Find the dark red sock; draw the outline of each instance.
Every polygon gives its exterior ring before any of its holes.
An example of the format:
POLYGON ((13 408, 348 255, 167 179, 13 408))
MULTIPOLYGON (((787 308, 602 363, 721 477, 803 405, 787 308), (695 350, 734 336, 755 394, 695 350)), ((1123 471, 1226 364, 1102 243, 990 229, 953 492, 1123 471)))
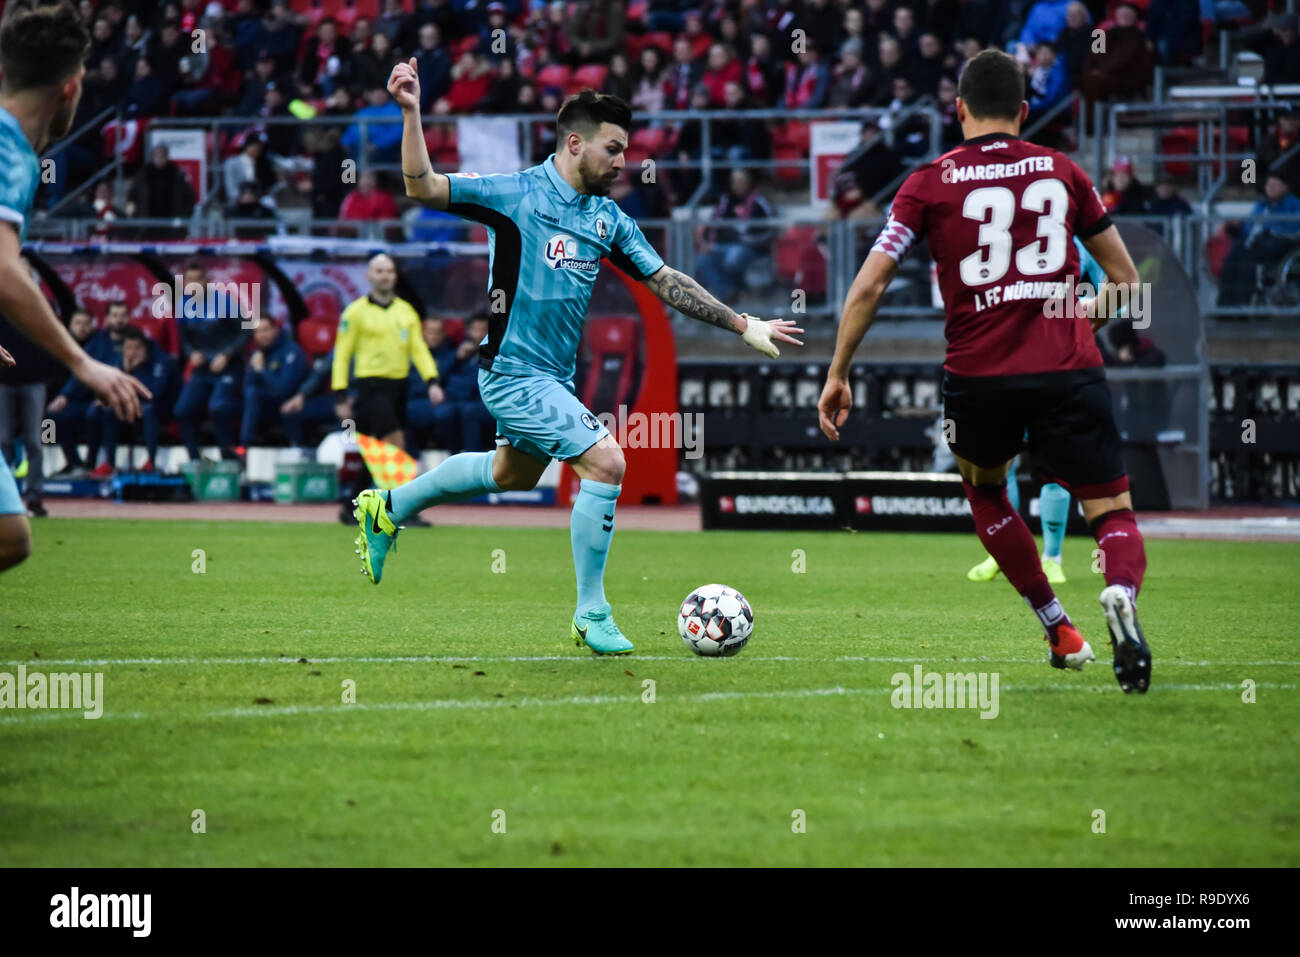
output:
POLYGON ((1142 582, 1147 564, 1142 536, 1138 529, 1134 512, 1130 509, 1120 509, 1101 514, 1090 523, 1090 528, 1102 553, 1102 570, 1107 586, 1117 584, 1130 589, 1130 597, 1135 599, 1142 582))
POLYGON ((1012 506, 1007 496, 1005 485, 975 487, 963 480, 963 488, 970 503, 978 536, 1009 582, 1034 610, 1051 640, 1055 643, 1057 627, 1070 621, 1043 573, 1036 543, 1027 525, 1012 506))

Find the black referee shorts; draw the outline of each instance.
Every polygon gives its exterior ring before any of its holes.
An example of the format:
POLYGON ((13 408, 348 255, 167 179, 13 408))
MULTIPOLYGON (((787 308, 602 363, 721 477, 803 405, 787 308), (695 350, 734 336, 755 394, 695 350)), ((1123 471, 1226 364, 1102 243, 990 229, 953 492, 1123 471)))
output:
POLYGON ((1110 497, 1128 490, 1122 443, 1114 421, 1111 394, 1101 368, 1015 377, 966 378, 944 373, 944 415, 953 440, 949 444, 954 454, 979 466, 991 469, 1006 463, 1027 448, 1033 462, 1046 481, 1055 481, 1081 498, 1110 497))
POLYGON ((357 432, 378 438, 405 427, 408 385, 408 380, 373 377, 354 380, 357 396, 354 408, 357 432))

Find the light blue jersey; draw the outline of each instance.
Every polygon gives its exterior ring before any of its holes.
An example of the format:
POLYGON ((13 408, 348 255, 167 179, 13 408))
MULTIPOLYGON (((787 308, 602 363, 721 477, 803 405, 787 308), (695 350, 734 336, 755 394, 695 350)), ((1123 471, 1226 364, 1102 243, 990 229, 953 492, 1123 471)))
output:
POLYGON ((1106 274, 1076 235, 1073 240, 1079 257, 1080 282, 1085 280, 1093 286, 1094 292, 1106 281, 1106 274))
POLYGON ((0 221, 11 222, 18 231, 20 244, 26 237, 27 215, 34 200, 40 178, 40 162, 15 117, 5 109, 0 108, 0 221))
POLYGON ((648 242, 636 222, 607 197, 581 194, 560 176, 552 156, 542 163, 513 174, 450 174, 450 213, 485 224, 490 229, 489 334, 480 352, 480 367, 508 376, 548 376, 565 383, 573 378, 586 314, 602 258, 606 257, 636 280, 647 278, 665 265, 648 242))
MULTIPOLYGON (((40 166, 38 159, 15 117, 5 109, 0 108, 0 221, 12 223, 18 233, 20 244, 25 237, 27 214, 34 199, 39 182, 40 166)), ((0 514, 26 514, 16 483, 4 458, 0 454, 0 514)))

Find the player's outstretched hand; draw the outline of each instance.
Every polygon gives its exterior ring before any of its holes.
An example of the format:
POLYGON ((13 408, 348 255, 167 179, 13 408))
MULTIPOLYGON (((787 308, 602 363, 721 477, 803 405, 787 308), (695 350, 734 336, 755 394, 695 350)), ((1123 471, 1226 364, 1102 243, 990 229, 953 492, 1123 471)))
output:
POLYGON ((2 346, 0 346, 0 366, 16 366, 16 361, 8 351, 2 346))
POLYGON ((120 420, 131 421, 140 418, 140 400, 154 398, 149 390, 137 379, 120 370, 86 356, 81 366, 74 371, 75 376, 94 393, 102 403, 112 409, 120 420))
POLYGON ((779 348, 775 345, 775 341, 801 346, 803 343, 791 335, 804 332, 792 320, 778 319, 767 321, 742 313, 748 324, 742 336, 744 342, 753 348, 771 358, 777 358, 780 354, 779 348))
POLYGON ((418 110, 420 103, 420 86, 416 59, 412 56, 408 62, 398 62, 393 68, 387 86, 388 91, 403 110, 418 110))
POLYGON ((843 425, 852 406, 852 393, 848 382, 844 379, 828 378, 818 404, 819 424, 824 434, 833 441, 839 440, 839 427, 843 425))

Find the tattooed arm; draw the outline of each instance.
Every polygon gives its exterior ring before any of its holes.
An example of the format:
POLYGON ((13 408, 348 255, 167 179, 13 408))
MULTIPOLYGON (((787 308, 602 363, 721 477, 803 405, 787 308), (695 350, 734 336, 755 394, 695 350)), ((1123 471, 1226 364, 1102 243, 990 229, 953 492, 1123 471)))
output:
POLYGON ((720 302, 692 278, 668 266, 664 266, 643 282, 663 301, 685 315, 738 334, 745 333, 748 320, 720 302))
POLYGON ((663 301, 685 315, 741 335, 746 344, 771 358, 779 358, 780 352, 775 342, 803 345, 791 335, 804 332, 793 321, 782 319, 767 321, 743 313, 738 314, 720 302, 693 279, 665 265, 643 281, 663 301))

